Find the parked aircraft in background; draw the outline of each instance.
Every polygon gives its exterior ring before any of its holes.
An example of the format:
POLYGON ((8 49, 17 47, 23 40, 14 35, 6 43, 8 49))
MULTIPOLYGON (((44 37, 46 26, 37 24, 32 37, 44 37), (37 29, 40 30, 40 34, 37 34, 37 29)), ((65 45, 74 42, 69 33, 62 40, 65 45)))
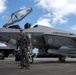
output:
MULTIPOLYGON (((35 27, 30 28, 30 24, 28 22, 25 26, 24 32, 29 36, 32 48, 35 49, 33 48, 37 48, 39 49, 38 53, 39 52, 38 54, 43 55, 48 55, 50 53, 59 55, 58 56, 60 61, 63 61, 61 62, 65 61, 66 56, 76 56, 76 35, 75 33, 71 33, 66 31, 56 29, 49 27, 37 25, 33 26, 35 27)), ((0 28, 0 41, 5 42, 8 44, 12 43, 10 44, 14 45, 16 44, 16 39, 19 34, 19 30, 20 26, 18 25, 10 25, 21 20, 29 14, 32 10, 32 8, 28 8, 26 9, 22 9, 13 13, 10 17, 6 23, 3 27, 4 28, 0 28)))

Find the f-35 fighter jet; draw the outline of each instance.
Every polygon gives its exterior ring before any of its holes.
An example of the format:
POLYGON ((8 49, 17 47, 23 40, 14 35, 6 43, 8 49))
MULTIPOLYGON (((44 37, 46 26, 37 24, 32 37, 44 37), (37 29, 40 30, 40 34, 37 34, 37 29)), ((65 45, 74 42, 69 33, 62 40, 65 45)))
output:
MULTIPOLYGON (((59 60, 63 62, 64 61, 65 61, 66 56, 76 56, 76 34, 61 30, 56 29, 49 27, 38 25, 33 26, 35 27, 29 28, 29 22, 25 27, 24 32, 29 36, 31 43, 32 48, 37 48, 39 49, 38 53, 39 51, 39 54, 44 55, 49 55, 50 53, 55 54, 57 54, 59 58, 59 60)), ((16 39, 19 34, 19 28, 21 28, 17 25, 13 26, 14 25, 10 26, 10 25, 15 23, 16 22, 20 21, 29 14, 32 10, 32 8, 28 8, 26 9, 22 9, 17 11, 13 13, 12 14, 9 18, 5 25, 4 24, 3 28, 0 28, 0 41, 6 42, 7 44, 12 43, 10 44, 15 45, 16 43, 16 39)))

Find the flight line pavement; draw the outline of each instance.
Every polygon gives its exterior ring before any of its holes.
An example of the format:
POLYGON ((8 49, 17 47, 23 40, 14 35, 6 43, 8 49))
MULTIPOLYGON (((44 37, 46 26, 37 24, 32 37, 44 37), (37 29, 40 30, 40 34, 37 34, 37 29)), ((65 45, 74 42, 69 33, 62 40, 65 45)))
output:
POLYGON ((58 58, 34 58, 34 63, 32 64, 30 64, 30 69, 29 70, 25 69, 20 69, 22 68, 18 67, 19 62, 15 62, 15 59, 13 58, 5 58, 5 60, 0 60, 0 75, 76 75, 76 58, 68 58, 67 57, 66 62, 62 63, 58 61, 58 58))

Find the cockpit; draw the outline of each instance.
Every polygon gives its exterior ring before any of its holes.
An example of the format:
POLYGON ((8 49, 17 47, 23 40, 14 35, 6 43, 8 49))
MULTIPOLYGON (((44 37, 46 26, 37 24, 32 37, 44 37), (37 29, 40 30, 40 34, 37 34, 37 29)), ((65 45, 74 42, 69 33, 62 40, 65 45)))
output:
MULTIPOLYGON (((18 25, 11 25, 13 24, 20 21, 28 15, 32 10, 32 8, 24 8, 26 9, 22 9, 15 12, 11 14, 12 15, 8 18, 7 22, 2 26, 5 28, 15 28, 20 29, 20 26, 18 25)), ((25 30, 26 28, 30 28, 30 25, 32 24, 26 23, 24 26, 25 30)))
MULTIPOLYGON (((13 25, 11 26, 7 27, 9 28, 20 29, 20 26, 18 25, 13 25)), ((24 29, 27 29, 31 27, 31 24, 27 22, 24 26, 24 29)))

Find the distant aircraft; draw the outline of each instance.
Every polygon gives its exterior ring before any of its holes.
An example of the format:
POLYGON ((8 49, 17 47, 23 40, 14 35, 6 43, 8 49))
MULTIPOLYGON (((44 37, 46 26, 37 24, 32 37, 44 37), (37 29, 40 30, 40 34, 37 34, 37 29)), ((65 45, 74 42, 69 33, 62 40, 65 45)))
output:
MULTIPOLYGON (((39 54, 44 55, 51 53, 53 54, 57 54, 59 58, 60 61, 64 62, 67 55, 68 56, 76 56, 76 35, 75 33, 71 33, 66 31, 56 29, 49 27, 37 25, 36 24, 33 28, 29 28, 29 22, 27 26, 25 26, 26 30, 25 28, 24 31, 27 35, 28 34, 29 37, 31 41, 31 44, 32 48, 38 48, 39 50, 39 54)), ((12 43, 14 46, 16 43, 16 39, 19 34, 19 28, 21 28, 17 25, 13 26, 14 25, 10 26, 10 25, 15 23, 16 22, 20 21, 21 20, 29 14, 32 10, 32 8, 28 8, 26 9, 22 9, 13 13, 10 17, 6 23, 3 27, 4 28, 0 28, 0 41, 3 41, 7 43, 7 44, 12 43)))

